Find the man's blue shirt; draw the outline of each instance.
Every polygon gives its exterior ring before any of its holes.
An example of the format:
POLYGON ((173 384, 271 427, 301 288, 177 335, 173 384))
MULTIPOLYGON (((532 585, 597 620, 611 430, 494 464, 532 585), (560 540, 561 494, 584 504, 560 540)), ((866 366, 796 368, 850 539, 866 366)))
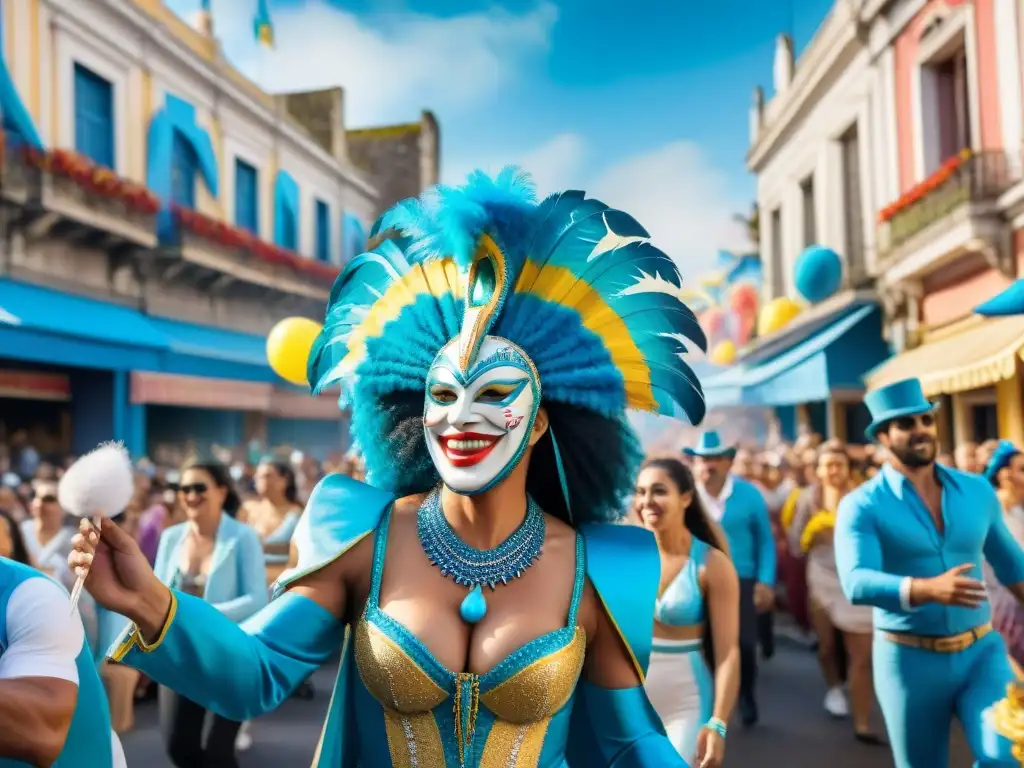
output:
POLYGON ((1024 581, 1024 552, 1005 524, 1001 506, 990 483, 983 477, 936 465, 935 471, 942 490, 941 500, 944 531, 940 534, 925 503, 905 476, 886 464, 879 473, 844 498, 839 506, 835 540, 836 563, 844 593, 856 605, 873 605, 876 630, 935 636, 957 635, 989 621, 992 615, 987 601, 974 609, 930 603, 914 608, 909 607, 909 578, 932 578, 966 562, 975 567, 964 575, 981 580, 983 560, 988 560, 1001 584, 1010 585, 1024 581))

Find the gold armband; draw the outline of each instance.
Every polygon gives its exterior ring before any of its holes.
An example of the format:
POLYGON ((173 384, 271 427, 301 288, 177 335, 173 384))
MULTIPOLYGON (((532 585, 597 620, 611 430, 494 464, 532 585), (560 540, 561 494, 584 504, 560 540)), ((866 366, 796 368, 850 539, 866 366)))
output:
POLYGON ((125 638, 109 658, 116 662, 121 662, 134 646, 144 653, 154 652, 163 642, 171 626, 176 615, 177 605, 177 599, 173 590, 169 590, 170 596, 170 604, 167 616, 155 640, 151 643, 145 642, 137 625, 133 625, 125 638))

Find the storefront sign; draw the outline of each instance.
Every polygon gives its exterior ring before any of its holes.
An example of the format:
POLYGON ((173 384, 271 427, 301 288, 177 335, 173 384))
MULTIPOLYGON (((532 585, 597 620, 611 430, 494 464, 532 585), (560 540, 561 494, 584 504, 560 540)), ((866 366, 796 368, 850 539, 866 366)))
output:
POLYGON ((281 418, 321 420, 335 420, 341 418, 337 392, 317 396, 301 393, 278 390, 274 390, 272 395, 269 416, 281 418))
POLYGON ((243 411, 267 411, 271 406, 273 387, 269 384, 232 380, 197 377, 182 375, 133 372, 131 376, 131 403, 150 404, 243 411))
POLYGON ((20 399, 57 401, 69 401, 71 397, 71 387, 69 379, 66 375, 26 371, 0 371, 0 397, 20 399))

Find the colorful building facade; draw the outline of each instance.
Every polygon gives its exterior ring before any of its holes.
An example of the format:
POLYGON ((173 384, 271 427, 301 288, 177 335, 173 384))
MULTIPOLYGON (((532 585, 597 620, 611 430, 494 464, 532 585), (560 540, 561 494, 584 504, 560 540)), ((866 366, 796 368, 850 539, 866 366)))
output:
POLYGON ((940 425, 948 442, 980 441, 1000 437, 1024 441, 1020 351, 1024 345, 1024 325, 1016 318, 985 320, 972 314, 974 307, 1006 287, 1020 272, 1024 259, 1021 215, 1024 183, 1021 171, 1024 116, 1021 33, 1024 4, 1016 0, 931 0, 883 8, 874 28, 883 29, 887 54, 891 61, 896 106, 889 124, 899 149, 892 175, 897 189, 878 211, 879 283, 895 357, 866 377, 872 387, 912 374, 920 377, 928 395, 942 401, 940 425))
POLYGON ((797 61, 789 37, 778 37, 773 72, 773 95, 768 101, 757 88, 751 115, 751 142, 747 157, 748 168, 756 175, 762 274, 762 312, 778 301, 797 301, 802 309, 784 328, 762 335, 740 353, 735 366, 708 381, 705 388, 711 408, 761 407, 774 413, 778 433, 791 439, 804 430, 857 439, 866 423, 862 404, 863 374, 889 356, 882 334, 882 311, 871 289, 875 236, 871 212, 878 193, 871 184, 888 150, 876 119, 876 104, 885 97, 884 79, 864 37, 858 33, 857 9, 849 3, 838 3, 797 61), (794 277, 798 256, 810 245, 826 246, 842 256, 843 272, 838 290, 812 304, 799 295, 794 277))
POLYGON ((1023 0, 861 0, 836 3, 809 46, 794 63, 789 41, 781 40, 775 66, 775 93, 770 102, 755 94, 749 167, 757 174, 766 301, 782 297, 801 301, 792 278, 797 257, 808 245, 820 243, 843 255, 843 284, 836 296, 805 309, 784 328, 745 351, 737 370, 711 384, 758 381, 762 405, 773 406, 785 434, 802 426, 845 439, 860 440, 865 415, 859 403, 864 389, 908 376, 920 376, 928 395, 943 400, 941 427, 947 441, 977 441, 997 437, 1024 440, 1020 350, 1024 344, 1024 328, 1019 319, 983 320, 972 313, 975 306, 1007 286, 1024 269, 1024 107, 1023 0), (863 312, 857 344, 830 356, 825 342, 857 312, 863 312), (801 364, 806 372, 802 382, 792 378, 801 364), (806 360, 821 355, 824 362, 810 367, 806 360))
POLYGON ((226 63, 208 17, 190 26, 157 0, 59 2, 0 0, 0 107, 4 136, 0 177, 0 420, 8 433, 34 429, 45 450, 78 452, 113 436, 140 456, 161 443, 191 439, 199 445, 285 442, 322 450, 344 444, 344 428, 334 395, 312 398, 275 377, 265 362, 264 335, 281 316, 305 315, 319 320, 340 265, 363 248, 370 223, 384 204, 371 176, 348 157, 341 88, 272 97, 226 63))

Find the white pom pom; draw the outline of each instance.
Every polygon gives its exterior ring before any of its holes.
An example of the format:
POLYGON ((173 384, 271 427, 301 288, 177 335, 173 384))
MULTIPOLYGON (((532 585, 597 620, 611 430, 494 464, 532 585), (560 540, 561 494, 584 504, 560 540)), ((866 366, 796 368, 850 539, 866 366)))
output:
POLYGON ((105 443, 76 461, 64 474, 58 486, 58 501, 66 512, 81 518, 91 518, 97 515, 112 517, 122 513, 134 496, 134 481, 132 464, 127 451, 121 443, 105 443))

